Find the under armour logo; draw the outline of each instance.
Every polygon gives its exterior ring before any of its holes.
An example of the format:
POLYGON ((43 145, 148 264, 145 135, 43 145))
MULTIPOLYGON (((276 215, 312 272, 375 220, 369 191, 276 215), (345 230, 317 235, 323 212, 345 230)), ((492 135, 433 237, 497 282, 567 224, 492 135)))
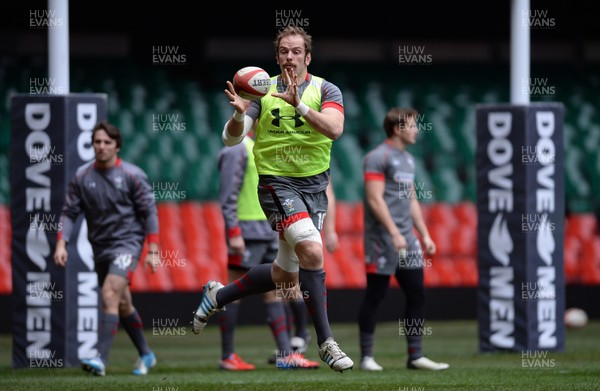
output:
POLYGON ((301 119, 301 118, 300 114, 299 114, 294 111, 295 114, 293 116, 289 115, 280 115, 280 109, 278 108, 271 111, 271 114, 275 117, 272 121, 272 125, 276 127, 280 127, 280 120, 294 120, 295 122, 294 127, 297 128, 303 125, 304 123, 301 119))

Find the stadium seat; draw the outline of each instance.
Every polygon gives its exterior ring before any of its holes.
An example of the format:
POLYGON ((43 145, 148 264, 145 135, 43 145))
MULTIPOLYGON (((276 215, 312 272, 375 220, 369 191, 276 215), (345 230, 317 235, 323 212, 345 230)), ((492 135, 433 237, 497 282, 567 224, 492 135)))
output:
POLYGON ((565 234, 564 251, 565 281, 567 283, 579 283, 581 275, 580 265, 580 261, 582 245, 580 238, 573 234, 565 234))
POLYGON ((0 294, 10 293, 12 290, 12 266, 10 260, 10 247, 2 245, 0 248, 0 294))
MULTIPOLYGON (((181 216, 184 226, 183 236, 188 250, 187 252, 191 263, 195 265, 194 276, 196 283, 196 290, 200 291, 205 283, 212 279, 224 282, 227 277, 227 262, 226 253, 219 256, 213 249, 211 242, 220 241, 226 246, 224 232, 217 232, 218 228, 212 228, 216 233, 211 233, 204 210, 205 204, 195 201, 189 201, 182 204, 181 216)), ((209 213, 214 213, 213 209, 209 213)), ((218 219, 223 219, 220 215, 218 219)), ((210 206, 214 208, 214 204, 210 206)))
POLYGON ((449 230, 453 230, 458 225, 458 221, 454 213, 452 204, 439 202, 440 203, 435 203, 429 206, 428 211, 428 220, 427 222, 428 226, 442 226, 449 230))
POLYGON ((354 225, 355 216, 353 214, 353 204, 349 202, 343 201, 336 201, 336 221, 335 228, 338 234, 339 235, 343 235, 351 232, 354 225))
POLYGON ((462 201, 464 198, 464 191, 462 183, 459 178, 455 168, 444 166, 435 170, 432 175, 432 180, 434 185, 433 196, 437 202, 456 203, 462 201))
POLYGON ((582 251, 582 257, 580 258, 581 266, 581 279, 584 284, 600 284, 600 236, 593 236, 583 242, 582 251))
MULTIPOLYGON (((433 130, 427 133, 432 150, 436 152, 436 156, 451 156, 456 150, 456 142, 452 135, 451 131, 446 122, 445 118, 445 114, 439 111, 436 111, 428 117, 433 130)), ((449 159, 445 161, 451 161, 449 159)))
MULTIPOLYGON (((182 233, 186 228, 185 224, 179 223, 179 230, 172 235, 167 235, 166 238, 165 248, 161 252, 163 257, 162 261, 164 268, 168 270, 176 290, 181 291, 198 291, 198 283, 195 277, 195 273, 196 265, 192 260, 185 241, 185 237, 182 233)), ((185 217, 180 204, 175 204, 178 213, 177 217, 178 221, 183 222, 185 217)))
POLYGON ((436 224, 434 225, 430 225, 428 229, 432 240, 433 240, 436 245, 436 252, 440 254, 447 255, 451 254, 453 246, 451 240, 453 230, 449 226, 440 224, 436 224))
POLYGON ((432 205, 435 205, 432 203, 421 203, 421 210, 424 221, 428 224, 429 224, 430 220, 429 212, 432 205))
POLYGON ((355 202, 352 206, 352 232, 356 234, 358 233, 362 235, 364 228, 364 206, 362 202, 355 202))
POLYGON ((464 225, 475 228, 477 224, 477 210, 475 202, 461 202, 456 204, 452 207, 456 218, 461 226, 464 225))
POLYGON ((591 213, 582 213, 578 214, 573 214, 568 217, 568 230, 583 241, 590 239, 593 236, 598 234, 598 224, 597 219, 595 214, 591 213))
POLYGON ((464 224, 460 224, 450 235, 451 253, 452 255, 472 257, 476 256, 477 250, 477 236, 476 227, 464 224))
POLYGON ((326 274, 326 286, 328 289, 345 288, 345 280, 341 271, 338 263, 333 254, 326 251, 324 253, 324 270, 326 274))
POLYGON ((149 269, 143 268, 140 271, 141 275, 137 277, 145 279, 147 284, 146 287, 146 291, 155 292, 169 292, 174 291, 175 287, 168 272, 166 271, 157 269, 153 274, 149 269))
POLYGON ((166 292, 174 290, 177 285, 173 280, 171 266, 176 260, 185 259, 185 249, 179 235, 181 228, 179 216, 178 204, 170 202, 157 203, 159 224, 161 224, 159 245, 161 258, 161 265, 153 274, 149 269, 143 268, 144 276, 148 281, 147 289, 151 291, 161 291, 166 292), (167 259, 162 258, 166 255, 167 259))
POLYGON ((460 286, 473 287, 478 286, 478 268, 477 264, 475 260, 476 258, 472 256, 458 256, 453 259, 455 271, 460 274, 461 280, 460 286))
POLYGON ((450 256, 440 255, 435 254, 432 258, 432 264, 431 268, 435 270, 440 278, 438 286, 448 287, 461 286, 463 282, 463 276, 456 269, 453 260, 450 256))
POLYGON ((463 168, 464 176, 464 194, 463 199, 470 202, 475 203, 477 200, 477 186, 476 173, 476 169, 473 165, 468 165, 463 168))
POLYGON ((436 287, 440 286, 441 280, 441 279, 437 270, 431 267, 424 269, 424 283, 426 288, 436 287))
MULTIPOLYGON (((347 195, 344 197, 346 201, 355 202, 361 199, 360 184, 362 184, 363 168, 362 164, 363 150, 360 146, 357 139, 353 136, 349 134, 342 137, 333 144, 332 151, 332 156, 334 156, 340 173, 345 179, 343 184, 351 186, 347 191, 347 195)), ((340 181, 338 180, 338 186, 340 181)))
POLYGON ((147 253, 147 244, 145 244, 142 251, 138 265, 131 278, 130 288, 131 292, 136 293, 141 292, 145 292, 150 290, 148 281, 145 277, 145 273, 144 260, 147 253))
POLYGON ((8 157, 0 153, 0 207, 9 204, 10 198, 10 170, 9 161, 8 157))
POLYGON ((365 256, 364 251, 364 236, 362 231, 355 233, 352 237, 351 245, 353 258, 354 258, 364 263, 365 256))
POLYGON ((227 248, 225 238, 225 232, 224 223, 219 202, 205 202, 202 207, 203 215, 203 220, 207 228, 211 260, 208 260, 209 274, 206 279, 216 279, 220 281, 226 280, 227 276, 226 268, 227 262, 227 248))
POLYGON ((570 211, 574 213, 585 212, 591 211, 590 205, 584 201, 587 200, 591 197, 592 191, 591 186, 587 177, 583 175, 584 155, 579 148, 571 148, 565 155, 564 163, 565 179, 565 188, 567 200, 567 206, 570 211))
POLYGON ((352 235, 345 235, 341 237, 338 250, 333 254, 339 269, 344 279, 344 286, 347 288, 364 288, 366 284, 365 267, 363 257, 358 258, 354 256, 353 247, 353 243, 362 240, 362 235, 358 234, 354 234, 352 235))

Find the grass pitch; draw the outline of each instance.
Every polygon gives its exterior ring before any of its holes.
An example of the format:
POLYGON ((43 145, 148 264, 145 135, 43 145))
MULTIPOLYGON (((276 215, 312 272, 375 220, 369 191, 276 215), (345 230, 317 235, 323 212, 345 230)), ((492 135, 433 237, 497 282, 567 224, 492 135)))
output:
MULTIPOLYGON (((334 324, 333 329, 336 339, 342 348, 355 362, 355 369, 342 374, 334 372, 323 364, 317 370, 279 370, 266 362, 274 350, 274 342, 267 325, 238 327, 236 334, 236 351, 247 361, 258 366, 255 371, 241 373, 218 370, 218 361, 220 354, 220 339, 218 327, 210 324, 199 336, 181 328, 172 333, 150 329, 146 330, 149 343, 157 355, 159 365, 146 376, 138 377, 131 375, 136 353, 124 330, 119 330, 110 353, 110 362, 106 377, 94 377, 77 368, 47 369, 11 369, 12 339, 10 335, 0 335, 0 390, 106 390, 121 391, 136 390, 159 391, 208 390, 344 390, 430 391, 438 390, 600 390, 600 322, 596 320, 583 329, 567 330, 566 349, 562 352, 523 358, 522 353, 504 353, 482 354, 478 352, 477 322, 473 321, 426 322, 431 332, 424 340, 424 353, 432 359, 450 363, 450 369, 440 372, 406 370, 406 344, 396 322, 378 324, 375 345, 375 358, 385 369, 381 372, 364 372, 359 369, 358 325, 354 324, 334 324)), ((306 356, 311 359, 319 361, 316 344, 313 340, 306 356)))

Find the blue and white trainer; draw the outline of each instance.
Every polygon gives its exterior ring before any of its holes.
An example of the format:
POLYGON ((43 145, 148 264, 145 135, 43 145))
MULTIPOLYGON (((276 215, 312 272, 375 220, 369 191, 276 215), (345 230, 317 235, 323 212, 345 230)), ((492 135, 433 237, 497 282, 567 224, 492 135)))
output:
POLYGON ((84 371, 91 373, 95 376, 105 376, 106 372, 104 363, 100 357, 95 357, 90 359, 83 359, 81 362, 81 366, 84 371))
POLYGON ((150 369, 156 366, 157 361, 154 352, 151 352, 147 354, 140 356, 136 362, 134 370, 131 372, 135 375, 146 375, 150 369))
POLYGON ((221 311, 225 311, 225 307, 217 308, 216 293, 225 286, 219 282, 211 280, 204 286, 203 293, 200 305, 194 313, 192 324, 192 330, 195 334, 199 334, 205 327, 209 319, 215 314, 221 311))
POLYGON ((326 341, 321 344, 319 348, 319 355, 322 360, 329 365, 331 369, 335 371, 342 372, 345 370, 353 368, 354 362, 343 352, 341 350, 339 346, 333 339, 334 338, 329 337, 326 341))

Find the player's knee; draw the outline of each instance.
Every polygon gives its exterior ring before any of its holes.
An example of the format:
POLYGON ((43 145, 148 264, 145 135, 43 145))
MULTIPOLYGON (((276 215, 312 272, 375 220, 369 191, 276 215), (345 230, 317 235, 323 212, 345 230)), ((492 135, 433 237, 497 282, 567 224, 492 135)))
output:
POLYGON ((323 267, 323 253, 322 242, 320 233, 313 224, 312 220, 306 218, 298 221, 288 227, 284 233, 284 237, 299 259, 299 264, 302 268, 311 269, 318 269, 323 267))
POLYGON ((315 270, 323 267, 324 260, 323 249, 321 244, 313 241, 304 241, 297 244, 295 249, 300 261, 300 266, 305 269, 315 270))
POLYGON ((102 306, 104 310, 110 309, 112 310, 116 309, 119 310, 121 306, 121 299, 115 290, 108 288, 102 288, 102 306))

